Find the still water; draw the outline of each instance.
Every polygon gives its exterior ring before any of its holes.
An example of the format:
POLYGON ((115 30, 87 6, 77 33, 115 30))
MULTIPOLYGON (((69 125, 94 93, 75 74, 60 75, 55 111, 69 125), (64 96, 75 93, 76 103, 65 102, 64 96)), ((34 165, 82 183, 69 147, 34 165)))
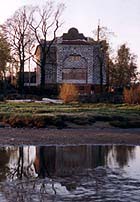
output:
POLYGON ((33 146, 15 147, 0 147, 0 202, 53 202, 74 201, 78 202, 93 201, 101 202, 110 201, 125 201, 127 202, 140 201, 140 146, 127 146, 119 145, 121 146, 109 145, 82 145, 76 146, 41 146, 37 147, 33 146))

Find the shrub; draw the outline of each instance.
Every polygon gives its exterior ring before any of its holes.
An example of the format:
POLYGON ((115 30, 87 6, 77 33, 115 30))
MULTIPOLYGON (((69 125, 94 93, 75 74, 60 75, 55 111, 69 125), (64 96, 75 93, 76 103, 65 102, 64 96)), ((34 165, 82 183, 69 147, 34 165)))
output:
POLYGON ((22 128, 26 126, 26 125, 24 117, 15 116, 11 116, 8 121, 8 122, 12 128, 13 127, 22 128))
POLYGON ((122 120, 124 121, 114 120, 116 121, 111 121, 110 124, 111 125, 115 127, 124 128, 140 128, 140 120, 122 120))
POLYGON ((124 103, 125 102, 129 104, 140 104, 140 87, 132 87, 129 89, 125 88, 123 92, 124 99, 124 103))
POLYGON ((60 94, 59 95, 60 99, 62 99, 65 103, 74 102, 72 101, 77 101, 78 99, 78 91, 75 85, 73 84, 65 84, 67 83, 63 84, 62 85, 60 89, 60 94))
POLYGON ((4 95, 0 95, 0 101, 4 101, 4 95))

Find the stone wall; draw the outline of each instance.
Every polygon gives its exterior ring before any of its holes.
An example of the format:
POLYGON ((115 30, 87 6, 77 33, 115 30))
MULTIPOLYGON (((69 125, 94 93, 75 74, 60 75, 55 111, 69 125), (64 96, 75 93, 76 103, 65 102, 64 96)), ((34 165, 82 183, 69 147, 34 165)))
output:
MULTIPOLYGON (((97 45, 73 45, 59 44, 57 47, 57 82, 60 83, 66 83, 64 82, 80 84, 84 83, 91 84, 100 84, 100 65, 98 57, 99 53, 99 46, 97 45), (74 74, 73 79, 71 75, 68 79, 63 76, 67 74, 74 74), (76 75, 81 72, 81 78, 77 76, 76 75)), ((106 81, 105 65, 103 67, 103 82, 105 85, 106 81)))
MULTIPOLYGON (((93 71, 93 59, 92 61, 93 55, 92 46, 82 45, 59 45, 57 51, 57 81, 58 83, 62 83, 66 81, 63 81, 63 79, 62 74, 63 76, 63 70, 67 68, 66 63, 68 66, 68 68, 75 69, 84 69, 86 70, 87 78, 88 79, 84 80, 84 84, 85 82, 90 83, 92 83, 93 77, 92 79, 93 71), (80 56, 81 59, 78 61, 69 61, 69 58, 71 55, 80 56)), ((83 80, 73 80, 70 82, 79 83, 83 83, 83 80)))
MULTIPOLYGON (((103 84, 106 84, 106 76, 105 63, 105 59, 101 50, 101 45, 94 41, 89 41, 84 35, 79 33, 77 29, 73 28, 71 28, 66 35, 66 32, 62 37, 58 38, 52 46, 51 46, 49 55, 47 57, 47 61, 45 69, 45 81, 46 85, 50 84, 54 84, 59 83, 57 84, 66 83, 73 83, 78 85, 82 85, 87 84, 92 86, 93 85, 100 85, 101 78, 100 71, 101 63, 102 65, 103 84)), ((39 86, 41 76, 40 67, 37 67, 37 83, 39 86)), ((36 53, 37 57, 41 57, 39 51, 39 55, 37 54, 36 53)))

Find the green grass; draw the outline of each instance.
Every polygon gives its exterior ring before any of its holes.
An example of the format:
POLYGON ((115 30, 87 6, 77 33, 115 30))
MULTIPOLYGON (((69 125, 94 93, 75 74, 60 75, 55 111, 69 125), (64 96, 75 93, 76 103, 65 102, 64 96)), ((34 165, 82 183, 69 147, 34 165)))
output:
POLYGON ((129 126, 130 121, 132 126, 135 125, 138 127, 140 122, 140 105, 115 104, 81 104, 77 103, 69 104, 57 104, 35 103, 11 103, 1 102, 0 105, 0 120, 11 124, 11 121, 13 124, 15 119, 18 123, 19 121, 18 126, 22 120, 25 124, 20 124, 23 125, 27 126, 29 125, 34 126, 35 122, 37 126, 37 121, 42 121, 41 125, 42 127, 48 124, 53 124, 57 125, 62 124, 62 126, 65 121, 71 121, 78 124, 84 124, 88 123, 91 124, 91 122, 100 121, 107 121, 111 122, 112 125, 117 126, 125 125, 125 127, 129 126), (125 121, 125 124, 123 124, 123 121, 125 121), (137 124, 134 123, 137 122, 137 124))
POLYGON ((120 116, 118 115, 125 117, 125 116, 129 117, 140 116, 140 105, 127 105, 121 104, 123 105, 103 104, 64 104, 60 105, 55 104, 35 103, 0 103, 0 114, 2 114, 7 113, 11 115, 14 114, 21 114, 21 116, 23 116, 27 114, 35 115, 40 114, 44 115, 49 114, 61 115, 66 114, 73 114, 77 115, 83 113, 81 114, 91 115, 95 115, 95 116, 99 115, 110 116, 115 116, 113 115, 120 116))

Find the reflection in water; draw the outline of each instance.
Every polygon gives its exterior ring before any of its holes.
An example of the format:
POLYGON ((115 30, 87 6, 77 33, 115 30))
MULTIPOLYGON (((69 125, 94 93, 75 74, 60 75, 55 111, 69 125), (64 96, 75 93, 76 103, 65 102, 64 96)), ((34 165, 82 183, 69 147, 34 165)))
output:
POLYGON ((49 177, 60 176, 67 176, 77 172, 81 172, 88 168, 94 168, 98 166, 104 166, 105 162, 106 152, 106 148, 101 146, 93 146, 95 147, 89 146, 81 146, 75 147, 77 146, 61 147, 46 147, 42 146, 37 148, 36 153, 36 159, 35 164, 36 172, 38 173, 39 177, 43 177, 43 178, 47 176, 49 177))
POLYGON ((138 201, 140 193, 138 187, 140 184, 140 179, 139 172, 140 166, 139 159, 140 147, 128 146, 117 146, 82 145, 78 146, 44 146, 36 147, 32 146, 18 147, 4 147, 0 148, 0 201, 4 202, 7 201, 45 201, 45 199, 48 201, 99 201, 113 200, 117 197, 119 201, 138 201))
POLYGON ((122 167, 122 168, 127 165, 130 159, 134 159, 134 148, 136 147, 132 146, 131 147, 129 146, 125 146, 119 145, 121 146, 111 146, 111 151, 113 155, 112 157, 114 156, 116 160, 120 167, 122 167))
MULTIPOLYGON (((5 173, 8 179, 18 179, 29 178, 33 176, 36 177, 37 175, 35 171, 34 164, 34 163, 36 156, 36 148, 33 146, 27 146, 23 147, 7 147, 6 146, 5 151, 9 156, 9 160, 7 164, 5 165, 7 166, 9 171, 6 173, 5 173)), ((4 151, 4 148, 3 149, 4 151)))

